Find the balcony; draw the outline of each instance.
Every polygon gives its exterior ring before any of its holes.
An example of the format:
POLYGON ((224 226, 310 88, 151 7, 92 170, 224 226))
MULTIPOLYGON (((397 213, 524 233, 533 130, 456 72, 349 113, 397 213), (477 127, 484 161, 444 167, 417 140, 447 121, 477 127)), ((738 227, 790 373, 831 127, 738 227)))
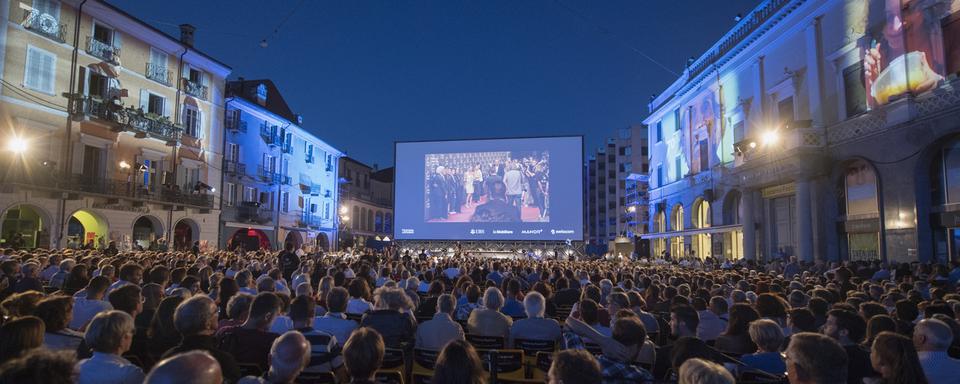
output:
POLYGON ((237 222, 250 223, 266 224, 272 221, 273 213, 271 210, 263 208, 260 202, 243 201, 236 207, 236 218, 237 222))
POLYGON ((24 11, 24 16, 21 25, 28 30, 63 44, 66 38, 66 25, 62 23, 56 18, 48 14, 42 14, 36 10, 24 11))
POLYGON ((308 164, 312 164, 316 161, 316 157, 314 156, 312 152, 308 152, 305 157, 305 162, 308 164))
POLYGON ((213 207, 214 195, 199 193, 183 193, 179 187, 157 186, 148 186, 126 180, 90 177, 86 175, 74 174, 65 175, 61 172, 48 169, 43 172, 23 172, 7 173, 4 177, 4 183, 28 185, 57 192, 80 193, 99 195, 110 198, 121 198, 165 204, 174 204, 209 209, 213 207))
POLYGON ((176 145, 180 140, 182 129, 165 117, 144 111, 138 108, 124 107, 119 103, 119 99, 109 101, 94 95, 74 96, 73 111, 74 116, 86 116, 107 123, 116 132, 131 131, 139 138, 152 137, 164 141, 171 146, 176 145))
POLYGON ((231 130, 243 133, 247 132, 247 122, 243 120, 228 114, 225 120, 225 127, 229 130, 231 130))
POLYGON ((261 181, 272 184, 277 184, 281 182, 281 176, 279 173, 275 172, 271 169, 267 168, 261 165, 258 169, 258 175, 261 181))
POLYGON ((288 186, 292 186, 292 179, 290 176, 284 175, 280 175, 279 180, 280 180, 280 184, 288 186))
POLYGON ((269 126, 266 124, 262 124, 261 127, 260 134, 265 143, 271 146, 276 146, 282 144, 282 139, 277 132, 276 126, 269 126))
POLYGON ((155 81, 161 84, 168 86, 172 85, 171 78, 172 80, 172 71, 167 70, 166 66, 152 63, 147 63, 146 65, 145 74, 147 78, 155 81))
POLYGON ((106 62, 116 65, 120 65, 120 48, 115 46, 111 43, 103 42, 92 37, 93 36, 88 36, 86 40, 86 49, 87 53, 101 59, 106 62))
POLYGON ((307 228, 305 227, 314 228, 321 228, 321 218, 318 216, 308 212, 303 212, 299 221, 298 222, 298 226, 302 228, 307 228))
POLYGON ((246 174, 245 165, 234 160, 224 160, 224 172, 230 175, 238 176, 242 176, 246 174))
POLYGON ((284 142, 283 144, 282 142, 281 149, 282 153, 287 154, 291 154, 293 153, 293 149, 292 144, 288 142, 284 142))
POLYGON ((208 87, 198 82, 192 81, 188 79, 183 79, 184 85, 184 92, 191 96, 201 99, 207 100, 208 87))

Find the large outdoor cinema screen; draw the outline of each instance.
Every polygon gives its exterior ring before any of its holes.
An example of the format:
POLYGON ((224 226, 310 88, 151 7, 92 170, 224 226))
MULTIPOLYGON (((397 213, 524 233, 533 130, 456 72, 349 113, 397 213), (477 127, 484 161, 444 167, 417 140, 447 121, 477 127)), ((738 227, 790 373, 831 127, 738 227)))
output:
POLYGON ((397 142, 395 149, 396 178, 395 187, 395 238, 399 240, 522 240, 549 241, 582 240, 583 216, 583 145, 581 136, 417 142, 397 142))

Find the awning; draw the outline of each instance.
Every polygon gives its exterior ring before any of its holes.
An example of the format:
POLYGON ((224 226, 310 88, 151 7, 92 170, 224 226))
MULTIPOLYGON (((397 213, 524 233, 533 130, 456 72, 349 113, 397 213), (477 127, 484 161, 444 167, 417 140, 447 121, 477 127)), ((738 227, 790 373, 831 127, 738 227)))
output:
POLYGON ((306 233, 315 232, 313 231, 312 231, 308 228, 293 227, 289 227, 283 226, 282 229, 290 231, 294 231, 306 233))
POLYGON ((223 224, 227 227, 242 228, 251 229, 268 230, 272 230, 276 229, 272 226, 247 223, 231 222, 226 222, 223 224))
POLYGON ((203 161, 202 157, 200 153, 189 148, 182 148, 179 152, 181 158, 188 159, 201 162, 203 161))
POLYGON ((741 224, 734 224, 732 225, 716 226, 678 231, 643 234, 639 236, 643 239, 653 239, 673 237, 686 236, 701 234, 707 234, 731 232, 743 229, 741 224))

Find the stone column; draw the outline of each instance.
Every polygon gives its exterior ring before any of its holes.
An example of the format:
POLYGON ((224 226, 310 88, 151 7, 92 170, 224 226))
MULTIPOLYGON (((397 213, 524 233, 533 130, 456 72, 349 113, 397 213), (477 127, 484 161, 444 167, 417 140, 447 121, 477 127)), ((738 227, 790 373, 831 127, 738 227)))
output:
POLYGON ((741 196, 741 204, 743 215, 741 220, 743 235, 743 257, 747 260, 756 260, 756 236, 754 212, 754 207, 755 201, 754 197, 755 191, 752 189, 744 189, 741 196))
POLYGON ((811 212, 812 208, 811 199, 810 181, 805 178, 796 181, 797 218, 798 250, 799 260, 807 262, 813 262, 813 237, 812 216, 811 212))

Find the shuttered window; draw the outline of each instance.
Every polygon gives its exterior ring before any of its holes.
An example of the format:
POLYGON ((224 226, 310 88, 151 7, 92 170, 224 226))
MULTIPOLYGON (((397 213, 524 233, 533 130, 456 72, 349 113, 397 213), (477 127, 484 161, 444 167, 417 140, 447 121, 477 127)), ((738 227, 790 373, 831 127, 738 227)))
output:
POLYGON ((54 94, 54 81, 56 60, 56 56, 51 53, 35 47, 28 45, 24 81, 24 85, 31 89, 49 94, 54 94))

